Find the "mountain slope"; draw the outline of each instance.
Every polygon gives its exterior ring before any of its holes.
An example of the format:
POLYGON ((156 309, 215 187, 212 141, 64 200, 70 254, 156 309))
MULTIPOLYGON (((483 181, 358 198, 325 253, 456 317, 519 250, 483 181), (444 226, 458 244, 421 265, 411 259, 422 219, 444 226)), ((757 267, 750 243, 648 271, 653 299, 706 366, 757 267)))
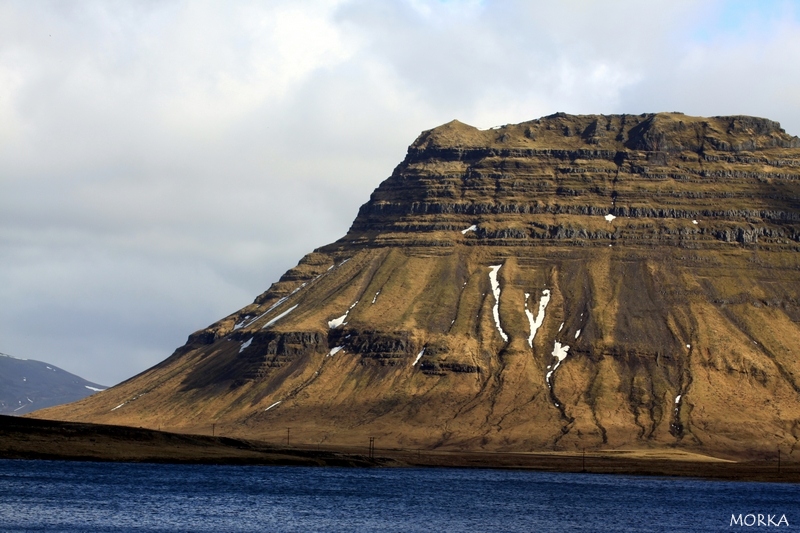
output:
POLYGON ((703 118, 674 114, 572 116, 563 114, 483 131, 455 121, 425 132, 410 147, 406 158, 372 194, 345 237, 310 254, 247 307, 190 336, 187 343, 161 364, 106 392, 74 404, 36 414, 63 419, 206 431, 213 425, 232 435, 281 439, 289 426, 297 442, 363 443, 373 435, 385 446, 512 450, 685 446, 709 452, 744 454, 783 447, 793 452, 800 435, 800 143, 770 120, 742 116, 703 118))
POLYGON ((0 414, 22 415, 35 410, 76 401, 103 390, 107 387, 93 383, 45 362, 17 358, 4 354, 0 354, 0 414))

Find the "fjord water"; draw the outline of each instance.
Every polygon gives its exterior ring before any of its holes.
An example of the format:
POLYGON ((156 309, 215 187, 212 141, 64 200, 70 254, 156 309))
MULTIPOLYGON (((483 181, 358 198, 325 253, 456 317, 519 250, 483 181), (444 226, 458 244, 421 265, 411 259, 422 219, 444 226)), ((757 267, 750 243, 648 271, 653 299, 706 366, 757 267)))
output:
POLYGON ((0 527, 1 531, 126 532, 395 531, 511 531, 702 531, 730 529, 731 515, 756 513, 776 515, 775 522, 784 514, 790 530, 800 524, 800 487, 789 484, 747 483, 602 475, 468 469, 372 469, 137 464, 0 460, 0 527))

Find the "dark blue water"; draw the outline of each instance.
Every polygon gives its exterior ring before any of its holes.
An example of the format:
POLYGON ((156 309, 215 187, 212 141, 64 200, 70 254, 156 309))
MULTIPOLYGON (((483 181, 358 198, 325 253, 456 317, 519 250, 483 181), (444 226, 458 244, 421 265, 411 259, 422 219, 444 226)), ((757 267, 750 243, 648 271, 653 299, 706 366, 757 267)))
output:
MULTIPOLYGON (((562 474, 516 471, 449 469, 373 469, 116 464, 46 461, 0 461, 0 531, 131 532, 381 531, 526 532, 563 531, 696 531, 731 530, 731 514, 773 514, 775 522, 785 515, 781 530, 800 530, 800 486, 788 484, 741 483, 584 474, 562 474)), ((733 529, 759 529, 757 525, 752 528, 734 525, 733 529)))

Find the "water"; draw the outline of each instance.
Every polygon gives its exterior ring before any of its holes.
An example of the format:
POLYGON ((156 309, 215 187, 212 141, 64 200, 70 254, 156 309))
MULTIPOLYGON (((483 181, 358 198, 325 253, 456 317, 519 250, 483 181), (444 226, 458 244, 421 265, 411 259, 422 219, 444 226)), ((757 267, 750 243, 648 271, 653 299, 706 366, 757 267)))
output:
POLYGON ((646 531, 699 531, 730 530, 731 514, 772 514, 776 523, 784 514, 790 530, 800 530, 800 486, 788 484, 746 483, 602 475, 466 469, 370 469, 129 464, 0 460, 0 531, 127 532, 305 532, 316 531, 447 532, 646 531))

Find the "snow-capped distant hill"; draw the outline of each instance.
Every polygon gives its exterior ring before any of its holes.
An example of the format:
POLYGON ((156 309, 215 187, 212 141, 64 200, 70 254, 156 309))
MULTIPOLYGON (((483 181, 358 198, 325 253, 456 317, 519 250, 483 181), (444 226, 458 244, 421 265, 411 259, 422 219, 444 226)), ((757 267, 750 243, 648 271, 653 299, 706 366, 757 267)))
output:
POLYGON ((50 364, 38 361, 17 358, 0 353, 0 414, 22 415, 43 408, 73 402, 107 388, 105 386, 93 383, 50 364))

